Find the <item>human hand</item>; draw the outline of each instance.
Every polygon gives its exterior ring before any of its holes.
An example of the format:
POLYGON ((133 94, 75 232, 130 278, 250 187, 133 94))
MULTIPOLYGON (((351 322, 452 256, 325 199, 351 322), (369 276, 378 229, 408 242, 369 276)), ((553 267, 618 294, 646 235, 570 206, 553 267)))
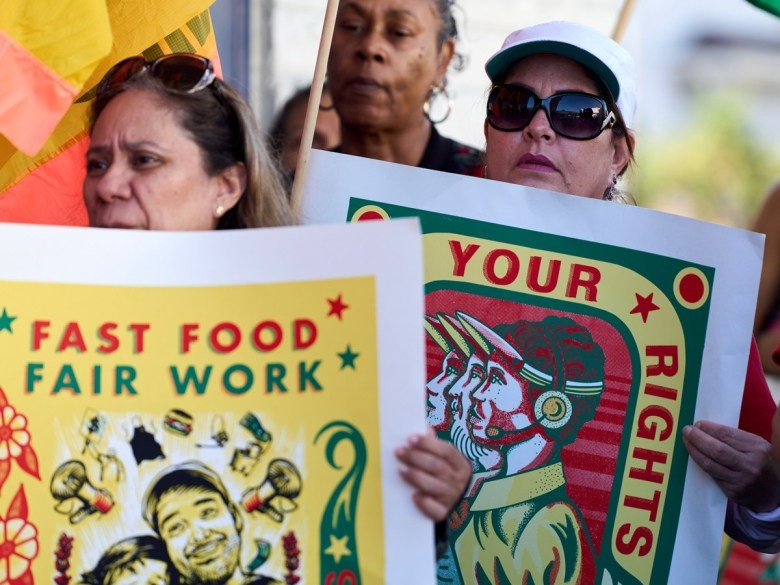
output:
POLYGON ((472 467, 466 458, 451 444, 437 438, 430 427, 425 435, 411 435, 404 446, 397 448, 395 453, 399 463, 399 472, 406 482, 414 488, 413 500, 422 513, 434 521, 443 521, 461 498, 471 477, 472 467))
MULTIPOLYGON (((734 428, 707 421, 699 421, 683 428, 683 440, 692 459, 706 472, 712 477, 729 499, 756 512, 765 512, 775 509, 780 503, 780 478, 776 472, 771 455, 772 445, 759 436, 734 428)), ((778 451, 780 454, 780 421, 775 415, 775 426, 778 432, 778 451)))

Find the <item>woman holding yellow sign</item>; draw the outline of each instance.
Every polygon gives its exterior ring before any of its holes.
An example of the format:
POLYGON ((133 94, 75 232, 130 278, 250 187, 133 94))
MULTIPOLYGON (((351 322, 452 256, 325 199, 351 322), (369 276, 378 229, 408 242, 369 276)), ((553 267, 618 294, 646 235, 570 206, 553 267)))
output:
MULTIPOLYGON (((210 60, 194 55, 172 55, 148 63, 142 56, 125 59, 110 70, 100 84, 92 110, 91 137, 87 158, 87 174, 83 189, 91 227, 185 231, 279 226, 293 223, 292 213, 278 173, 264 147, 261 135, 247 103, 231 88, 215 76, 210 60)), ((402 477, 415 489, 413 500, 424 515, 436 520, 443 519, 463 493, 472 469, 456 448, 430 434, 411 436, 407 444, 396 450, 402 477)))

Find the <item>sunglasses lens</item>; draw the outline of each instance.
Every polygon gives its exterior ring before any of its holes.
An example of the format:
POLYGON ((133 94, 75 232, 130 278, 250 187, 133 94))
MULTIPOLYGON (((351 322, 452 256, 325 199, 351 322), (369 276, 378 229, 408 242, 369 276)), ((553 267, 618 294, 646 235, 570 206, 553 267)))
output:
POLYGON ((535 97, 533 93, 521 87, 513 86, 496 86, 489 96, 487 114, 488 122, 497 129, 505 131, 518 131, 525 127, 530 121, 534 113, 535 97))
POLYGON ((102 92, 122 84, 131 78, 143 69, 146 65, 145 59, 141 57, 132 57, 122 60, 114 66, 106 73, 101 82, 98 91, 102 92))
POLYGON ((210 62, 206 59, 194 55, 182 54, 175 54, 156 60, 152 67, 151 74, 170 89, 183 92, 191 92, 203 87, 202 83, 209 77, 211 69, 210 62))
POLYGON ((550 100, 549 109, 553 129, 560 135, 576 139, 588 139, 595 138, 602 130, 607 113, 606 104, 598 98, 584 94, 569 93, 555 96, 550 100))

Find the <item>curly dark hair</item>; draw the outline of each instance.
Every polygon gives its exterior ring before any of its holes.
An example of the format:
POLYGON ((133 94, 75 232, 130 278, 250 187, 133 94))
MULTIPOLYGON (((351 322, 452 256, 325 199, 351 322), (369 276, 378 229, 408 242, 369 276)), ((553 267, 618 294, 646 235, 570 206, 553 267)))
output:
MULTIPOLYGON (((594 382, 603 381, 605 358, 603 350, 593 339, 588 329, 569 318, 549 316, 541 321, 522 320, 509 324, 501 324, 494 328, 497 333, 512 345, 530 366, 552 377, 552 388, 529 383, 530 396, 532 400, 544 391, 552 389, 563 391, 567 381, 594 382)), ((574 409, 570 422, 559 429, 546 429, 547 433, 561 444, 572 442, 581 426, 593 418, 602 393, 585 396, 567 393, 574 409)), ((518 373, 522 365, 519 360, 511 360, 518 373)))

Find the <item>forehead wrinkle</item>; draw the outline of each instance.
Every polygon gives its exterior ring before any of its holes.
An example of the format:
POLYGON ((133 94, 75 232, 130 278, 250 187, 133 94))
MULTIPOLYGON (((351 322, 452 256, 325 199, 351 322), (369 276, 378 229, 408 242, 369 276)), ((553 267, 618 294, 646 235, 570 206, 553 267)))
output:
POLYGON ((391 17, 398 18, 410 17, 411 18, 417 19, 417 15, 413 11, 406 9, 391 9, 387 11, 387 15, 391 17))
MULTIPOLYGON (((167 151, 170 149, 162 144, 152 140, 143 140, 135 141, 119 140, 119 146, 121 150, 134 151, 142 150, 151 148, 158 150, 167 151)), ((109 144, 99 144, 101 143, 92 145, 88 148, 87 154, 106 154, 110 152, 111 148, 109 144)))

